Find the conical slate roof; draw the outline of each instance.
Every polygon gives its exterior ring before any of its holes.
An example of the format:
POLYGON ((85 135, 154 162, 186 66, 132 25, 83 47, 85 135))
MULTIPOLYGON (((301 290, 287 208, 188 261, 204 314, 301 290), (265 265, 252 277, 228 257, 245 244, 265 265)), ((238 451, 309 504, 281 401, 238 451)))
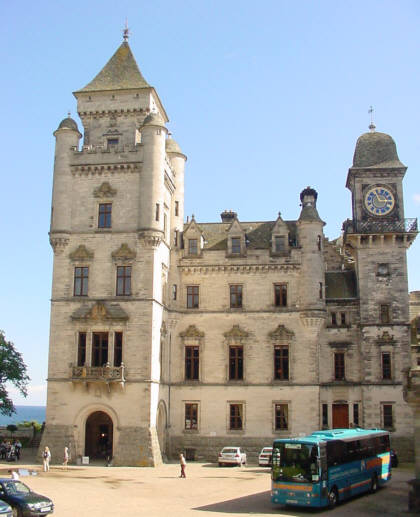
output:
POLYGON ((150 86, 143 77, 128 44, 125 40, 111 58, 94 79, 78 92, 86 92, 112 90, 119 90, 145 88, 149 88, 150 86))

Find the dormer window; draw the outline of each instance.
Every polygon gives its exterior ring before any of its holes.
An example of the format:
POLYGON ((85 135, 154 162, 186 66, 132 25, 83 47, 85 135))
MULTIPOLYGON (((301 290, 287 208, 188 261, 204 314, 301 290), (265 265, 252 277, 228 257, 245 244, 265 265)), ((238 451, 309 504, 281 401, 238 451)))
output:
POLYGON ((189 239, 188 242, 188 254, 191 255, 198 255, 198 239, 189 239))
POLYGON ((119 142, 119 139, 117 138, 108 138, 107 141, 107 145, 108 149, 114 148, 118 146, 119 142))
POLYGON ((230 252, 233 254, 240 254, 241 252, 241 239, 238 237, 232 237, 231 240, 232 251, 230 252))
POLYGON ((275 236, 274 241, 274 251, 277 253, 285 251, 286 247, 286 237, 284 236, 275 236))

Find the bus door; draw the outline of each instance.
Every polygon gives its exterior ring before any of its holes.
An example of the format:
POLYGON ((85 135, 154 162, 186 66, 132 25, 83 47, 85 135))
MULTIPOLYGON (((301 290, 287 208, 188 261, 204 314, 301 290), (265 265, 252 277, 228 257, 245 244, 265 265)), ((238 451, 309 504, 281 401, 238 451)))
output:
POLYGON ((319 442, 319 462, 320 484, 320 492, 321 506, 326 505, 328 498, 328 470, 327 457, 326 442, 319 442))

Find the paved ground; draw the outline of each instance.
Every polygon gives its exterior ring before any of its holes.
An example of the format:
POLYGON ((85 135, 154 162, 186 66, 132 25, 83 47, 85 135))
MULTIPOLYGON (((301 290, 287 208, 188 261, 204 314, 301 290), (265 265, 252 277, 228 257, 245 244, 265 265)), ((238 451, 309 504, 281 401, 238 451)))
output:
POLYGON ((383 516, 410 516, 407 510, 408 488, 406 481, 412 478, 412 468, 407 467, 394 470, 392 481, 374 495, 367 494, 340 505, 332 511, 275 507, 270 502, 270 470, 253 466, 220 468, 213 464, 189 463, 187 467, 187 479, 179 479, 179 466, 175 464, 166 464, 158 468, 143 468, 88 466, 72 466, 66 471, 60 466, 53 465, 50 473, 42 474, 40 466, 33 463, 34 458, 27 455, 17 465, 0 462, 0 476, 7 474, 7 469, 13 467, 35 469, 39 475, 20 478, 34 490, 50 497, 54 501, 56 508, 54 515, 58 517, 112 517, 116 516, 179 517, 215 517, 229 514, 261 516, 272 515, 281 516, 343 516, 360 517, 383 516))

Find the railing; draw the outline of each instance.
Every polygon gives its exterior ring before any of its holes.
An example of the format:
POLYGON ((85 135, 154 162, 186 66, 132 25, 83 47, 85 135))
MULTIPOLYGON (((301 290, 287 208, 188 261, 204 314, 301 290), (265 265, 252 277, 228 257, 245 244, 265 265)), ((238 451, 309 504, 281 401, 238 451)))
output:
POLYGON ((348 220, 343 223, 343 231, 348 234, 359 234, 382 233, 417 233, 418 229, 417 218, 407 218, 402 221, 363 221, 356 224, 351 220, 348 220))
POLYGON ((125 366, 122 362, 120 367, 116 367, 112 366, 108 363, 102 367, 92 366, 72 366, 71 376, 73 381, 92 382, 103 382, 107 383, 114 382, 125 382, 125 366))

